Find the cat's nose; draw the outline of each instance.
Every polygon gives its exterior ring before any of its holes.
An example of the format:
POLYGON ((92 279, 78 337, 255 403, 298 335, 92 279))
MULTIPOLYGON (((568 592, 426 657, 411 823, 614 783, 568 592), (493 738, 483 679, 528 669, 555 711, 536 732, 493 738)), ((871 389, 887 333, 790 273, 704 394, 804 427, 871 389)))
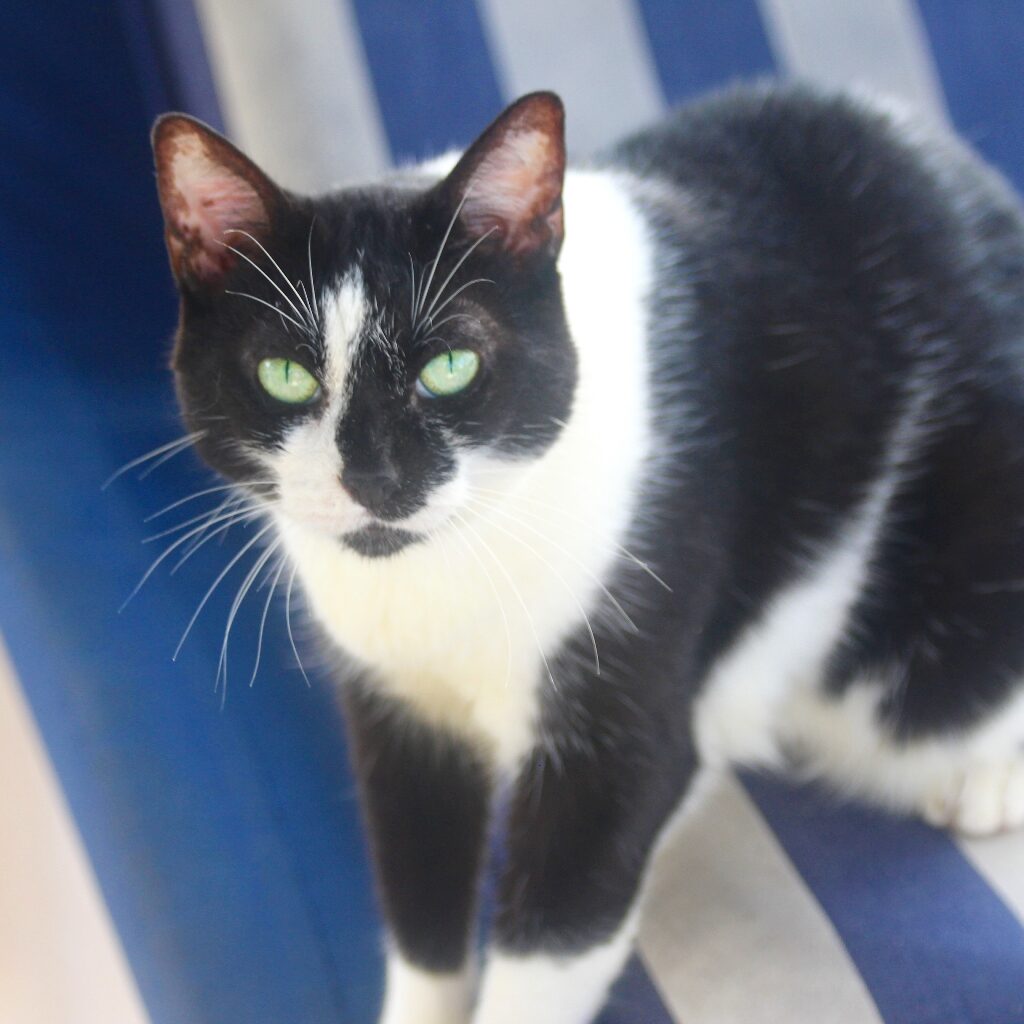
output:
POLYGON ((367 469, 350 466, 345 466, 341 475, 341 484, 352 498, 368 510, 376 514, 386 516, 388 512, 388 507, 400 490, 400 481, 397 468, 389 464, 384 464, 367 469))

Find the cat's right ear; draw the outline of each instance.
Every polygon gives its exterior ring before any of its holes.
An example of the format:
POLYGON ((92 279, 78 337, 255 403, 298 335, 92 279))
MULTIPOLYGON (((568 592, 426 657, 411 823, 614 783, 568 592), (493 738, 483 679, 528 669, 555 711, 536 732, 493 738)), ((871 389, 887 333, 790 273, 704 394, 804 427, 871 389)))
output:
POLYGON ((278 187, 249 159, 213 129, 184 114, 166 114, 156 121, 152 134, 159 197, 165 223, 165 236, 174 277, 182 289, 193 291, 217 290, 240 257, 239 253, 258 249, 254 241, 264 243, 285 198, 278 187))

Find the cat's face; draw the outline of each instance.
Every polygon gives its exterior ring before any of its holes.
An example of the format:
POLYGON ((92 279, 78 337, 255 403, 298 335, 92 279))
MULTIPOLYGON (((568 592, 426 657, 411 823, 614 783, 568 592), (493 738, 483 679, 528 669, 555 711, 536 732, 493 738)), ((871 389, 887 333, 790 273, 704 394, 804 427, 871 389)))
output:
POLYGON ((202 433, 197 447, 212 467, 261 495, 287 520, 323 534, 366 556, 386 555, 426 539, 458 514, 474 482, 497 464, 529 464, 550 446, 570 412, 575 382, 575 353, 568 336, 555 261, 562 238, 561 186, 564 169, 561 105, 548 93, 523 99, 501 115, 441 182, 414 179, 378 188, 345 191, 311 201, 284 193, 226 141, 190 119, 175 115, 160 120, 153 136, 171 262, 183 299, 174 363, 182 409, 190 429, 202 433))

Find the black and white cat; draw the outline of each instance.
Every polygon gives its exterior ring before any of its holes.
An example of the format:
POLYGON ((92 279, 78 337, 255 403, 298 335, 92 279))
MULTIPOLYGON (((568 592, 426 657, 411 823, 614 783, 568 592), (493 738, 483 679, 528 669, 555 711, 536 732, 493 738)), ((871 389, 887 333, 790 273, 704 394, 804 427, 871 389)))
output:
POLYGON ((281 190, 228 142, 193 120, 174 114, 159 120, 153 138, 167 241, 182 300, 174 367, 184 416, 206 461, 238 485, 267 519, 266 536, 288 554, 317 620, 346 657, 342 692, 389 937, 385 1024, 585 1024, 597 1011, 631 947, 650 852, 702 766, 794 764, 856 794, 977 834, 1024 824, 1024 220, 1006 184, 958 143, 865 100, 766 87, 727 93, 686 109, 587 166, 565 172, 562 105, 552 93, 530 94, 506 110, 462 156, 411 169, 384 183, 308 199, 281 190), (472 930, 493 793, 511 784, 494 930, 477 986, 472 930))

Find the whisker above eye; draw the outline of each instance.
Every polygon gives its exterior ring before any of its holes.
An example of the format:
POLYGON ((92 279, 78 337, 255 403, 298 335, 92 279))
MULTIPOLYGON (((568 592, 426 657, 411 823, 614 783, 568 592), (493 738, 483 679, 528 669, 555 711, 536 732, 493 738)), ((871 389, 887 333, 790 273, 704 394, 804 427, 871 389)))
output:
POLYGON ((308 328, 298 321, 293 317, 286 313, 277 306, 258 297, 247 293, 225 289, 225 294, 248 298, 253 301, 259 303, 275 312, 285 320, 292 324, 305 334, 308 333, 308 328))
MULTIPOLYGON (((472 254, 498 227, 494 226, 484 233, 471 244, 459 259, 440 286, 423 318, 424 322, 429 323, 439 300, 444 294, 446 288, 466 261, 472 254)), ((446 301, 445 305, 456 295, 463 289, 459 289, 446 301)))
MULTIPOLYGON (((222 246, 246 261, 272 286, 291 308, 298 320, 300 329, 308 333, 312 333, 310 325, 305 322, 305 315, 273 279, 252 259, 245 253, 236 247, 224 242, 219 242, 222 246)), ((275 309, 278 307, 270 306, 275 309)))
POLYGON ((228 229, 224 234, 240 233, 257 245, 277 271, 286 284, 290 287, 293 293, 305 312, 306 316, 293 306, 300 319, 305 319, 310 329, 315 329, 315 322, 312 311, 308 304, 304 302, 298 291, 297 287, 285 273, 263 244, 254 236, 248 232, 241 229, 228 229))
MULTIPOLYGON (((494 284, 493 279, 483 278, 476 278, 465 283, 458 288, 450 295, 445 300, 436 310, 438 314, 444 310, 450 303, 471 286, 481 283, 489 283, 494 284)), ((429 324, 433 313, 429 313, 424 320, 424 325, 429 324)))
POLYGON ((311 220, 310 228, 307 241, 307 255, 309 274, 309 285, 310 283, 309 295, 313 305, 316 321, 319 322, 320 316, 314 281, 312 258, 312 238, 316 220, 315 215, 311 220))
POLYGON ((433 261, 430 265, 430 271, 423 287, 422 294, 416 308, 414 318, 414 334, 416 329, 416 323, 422 310, 422 304, 428 297, 438 265, 454 226, 470 194, 470 190, 467 189, 452 215, 433 261))

